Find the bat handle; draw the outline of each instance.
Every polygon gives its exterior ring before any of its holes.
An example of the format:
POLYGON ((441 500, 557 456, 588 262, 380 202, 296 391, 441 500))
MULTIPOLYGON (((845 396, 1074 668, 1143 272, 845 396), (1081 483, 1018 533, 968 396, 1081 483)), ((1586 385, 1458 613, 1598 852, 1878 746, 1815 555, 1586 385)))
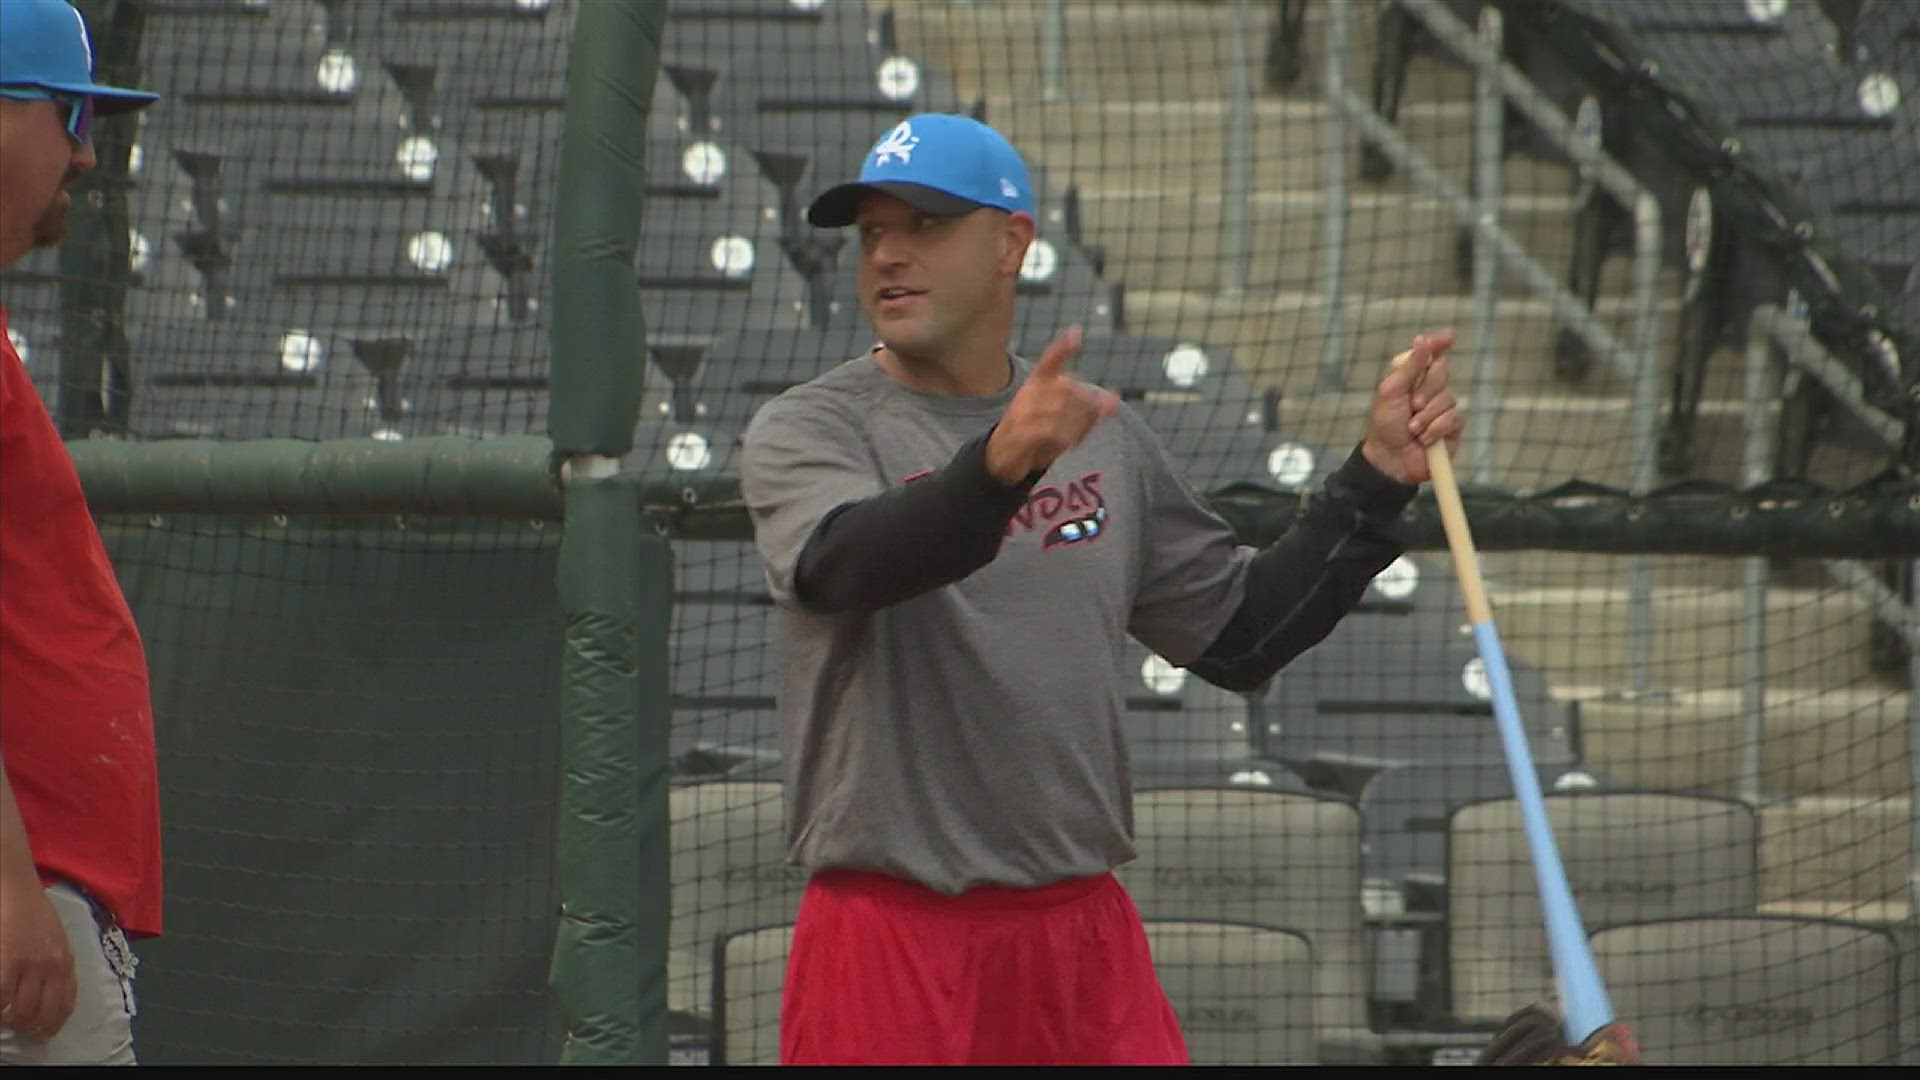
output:
POLYGON ((1534 868, 1553 967, 1557 978, 1569 1044, 1577 1045, 1614 1020, 1611 1002, 1599 974, 1546 813, 1544 798, 1519 711, 1509 669, 1480 572, 1477 555, 1449 455, 1443 443, 1436 443, 1425 450, 1436 498, 1468 615, 1485 668, 1497 724, 1511 775, 1534 868))
POLYGON ((1481 575, 1474 544, 1449 454, 1443 442, 1426 447, 1426 457, 1443 526, 1470 623, 1476 625, 1492 621, 1492 613, 1481 575))

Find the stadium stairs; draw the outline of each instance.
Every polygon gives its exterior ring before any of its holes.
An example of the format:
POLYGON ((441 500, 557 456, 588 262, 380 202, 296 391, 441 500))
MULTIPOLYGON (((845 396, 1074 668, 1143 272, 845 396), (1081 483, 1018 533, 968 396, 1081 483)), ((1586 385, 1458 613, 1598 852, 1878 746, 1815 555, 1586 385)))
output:
MULTIPOLYGON (((1079 187, 1086 237, 1106 248, 1108 276, 1124 281, 1130 332, 1200 339, 1233 350, 1260 386, 1280 391, 1284 429, 1329 444, 1357 435, 1371 380, 1414 331, 1446 323, 1461 329, 1459 378, 1474 357, 1470 292, 1455 268, 1453 222, 1401 174, 1377 184, 1354 179, 1348 264, 1353 337, 1344 393, 1314 391, 1323 310, 1315 284, 1321 265, 1320 71, 1325 5, 1307 9, 1303 75, 1287 90, 1257 95, 1251 286, 1242 300, 1221 297, 1217 251, 1226 126, 1223 106, 1233 9, 1220 2, 1067 3, 1064 94, 1044 101, 1038 60, 1043 6, 1026 0, 915 0, 894 5, 903 46, 952 74, 963 100, 985 99, 986 116, 1057 182, 1079 187)), ((1763 908, 1879 922, 1905 919, 1910 784, 1906 755, 1906 697, 1876 682, 1868 662, 1869 610, 1851 594, 1828 585, 1816 566, 1781 566, 1769 594, 1766 760, 1761 852, 1763 908)), ((1487 556, 1489 584, 1510 652, 1546 675, 1559 697, 1581 700, 1587 763, 1614 783, 1726 794, 1735 790, 1740 725, 1741 603, 1736 559, 1657 560, 1651 695, 1623 695, 1628 682, 1626 558, 1537 551, 1487 556)), ((1630 481, 1629 385, 1601 367, 1577 387, 1554 379, 1551 344, 1558 327, 1547 308, 1505 273, 1496 335, 1506 399, 1471 420, 1495 428, 1495 482, 1524 486, 1574 477, 1625 487, 1630 481)), ((1467 183, 1472 83, 1464 69, 1424 59, 1413 62, 1401 129, 1459 184, 1467 183)), ((1563 267, 1572 242, 1574 177, 1566 168, 1515 153, 1506 160, 1504 222, 1547 267, 1563 267)), ((1742 443, 1741 356, 1718 356, 1701 407, 1699 474, 1734 481, 1742 443)), ((1354 10, 1351 83, 1364 97, 1373 54, 1374 3, 1354 10)), ((1630 342, 1624 260, 1613 260, 1600 312, 1630 342)), ((1677 296, 1670 271, 1661 290, 1663 343, 1673 341, 1677 296)), ((1836 455, 1822 482, 1859 480, 1859 463, 1836 455)), ((1256 72, 1269 7, 1251 4, 1256 72)))

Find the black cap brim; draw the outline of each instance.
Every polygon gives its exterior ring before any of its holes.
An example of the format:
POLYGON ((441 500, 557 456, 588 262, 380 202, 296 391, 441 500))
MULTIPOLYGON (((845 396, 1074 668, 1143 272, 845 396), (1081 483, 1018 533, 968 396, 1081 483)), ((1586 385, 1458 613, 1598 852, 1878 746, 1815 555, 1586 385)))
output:
POLYGON ((853 224, 861 200, 868 194, 879 193, 895 197, 924 212, 938 216, 957 216, 984 208, 983 204, 934 188, 914 183, 885 181, 868 183, 854 182, 839 185, 819 195, 810 206, 807 213, 808 223, 821 228, 837 228, 853 224))

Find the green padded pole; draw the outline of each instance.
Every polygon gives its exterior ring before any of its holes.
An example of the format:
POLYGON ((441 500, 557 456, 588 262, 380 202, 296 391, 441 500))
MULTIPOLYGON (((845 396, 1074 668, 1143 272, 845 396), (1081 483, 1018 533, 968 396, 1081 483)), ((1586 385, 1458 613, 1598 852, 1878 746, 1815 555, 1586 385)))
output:
POLYGON ((580 5, 571 50, 553 236, 553 318, 551 330, 550 426, 557 453, 622 457, 630 450, 648 355, 634 267, 646 192, 644 141, 666 16, 667 0, 597 0, 580 5))
POLYGON ((551 978, 568 1022, 563 1064, 665 1064, 667 1057, 665 964, 668 914, 668 654, 672 574, 669 540, 639 508, 629 478, 574 479, 567 489, 568 523, 559 554, 559 597, 566 620, 562 702, 563 809, 557 844, 562 910, 551 978))
POLYGON ((557 574, 566 628, 562 680, 562 809, 557 852, 562 908, 551 981, 567 1021, 564 1064, 666 1064, 668 1053, 665 975, 668 913, 668 651, 672 573, 666 533, 642 510, 636 481, 619 473, 619 460, 631 450, 647 353, 634 269, 646 193, 644 138, 666 18, 667 0, 598 0, 580 5, 572 43, 555 220, 549 416, 554 455, 561 464, 567 518, 557 574))

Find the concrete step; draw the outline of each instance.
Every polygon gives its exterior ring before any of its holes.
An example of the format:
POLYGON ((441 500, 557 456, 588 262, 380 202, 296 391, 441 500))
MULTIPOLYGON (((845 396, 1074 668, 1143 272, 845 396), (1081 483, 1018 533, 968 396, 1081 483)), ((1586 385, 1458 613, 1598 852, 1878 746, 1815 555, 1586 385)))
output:
MULTIPOLYGON (((1862 684, 1845 689, 1769 689, 1763 716, 1762 795, 1886 797, 1910 795, 1913 786, 1908 755, 1910 694, 1887 687, 1862 684)), ((1581 700, 1582 733, 1588 764, 1615 784, 1727 794, 1737 794, 1745 723, 1741 692, 1734 687, 1679 692, 1669 700, 1622 700, 1593 688, 1564 694, 1581 700)))
MULTIPOLYGON (((1257 292, 1314 288, 1325 278, 1327 201, 1319 192, 1299 189, 1255 190, 1246 209, 1252 220, 1227 231, 1226 204, 1217 191, 1178 186, 1083 192, 1084 235, 1108 251, 1108 276, 1140 289, 1214 290, 1226 283, 1229 265, 1224 255, 1231 241, 1242 241, 1246 256, 1246 287, 1257 292)), ((1451 212, 1437 199, 1361 189, 1350 194, 1345 264, 1349 290, 1358 295, 1465 295, 1471 284, 1457 258, 1459 232, 1451 212)), ((1557 273, 1564 271, 1573 250, 1575 201, 1564 195, 1510 196, 1503 201, 1503 225, 1536 260, 1557 273)), ((1519 280, 1516 276, 1507 285, 1514 292, 1519 280)))
MULTIPOLYGON (((1062 90, 1067 96, 1096 98, 1217 97, 1226 92, 1228 43, 1243 39, 1257 79, 1266 23, 1263 12, 1253 12, 1242 26, 1228 5, 1143 3, 1138 0, 1070 0, 1066 3, 1062 90)), ((902 48, 949 72, 964 98, 983 92, 1012 96, 1037 95, 1045 89, 1043 47, 1046 6, 1029 0, 970 1, 914 0, 893 6, 902 48)))
MULTIPOLYGON (((1540 489, 1574 478, 1629 489, 1636 479, 1637 451, 1632 399, 1505 388, 1494 404, 1474 401, 1469 370, 1457 383, 1471 433, 1487 432, 1483 446, 1492 467, 1482 472, 1475 442, 1464 441, 1456 459, 1461 476, 1471 483, 1489 483, 1508 489, 1540 489)), ((1282 396, 1278 404, 1279 437, 1326 445, 1347 445, 1361 437, 1371 401, 1371 390, 1339 393, 1309 391, 1282 396)), ((1744 433, 1750 412, 1743 402, 1720 399, 1703 402, 1694 423, 1696 477, 1734 483, 1742 476, 1744 433)), ((1836 450, 1822 452, 1811 472, 1814 479, 1836 487, 1848 486, 1884 467, 1884 459, 1874 454, 1836 450)), ((1560 575, 1546 584, 1569 584, 1569 578, 1560 575)), ((1722 579, 1729 584, 1738 580, 1736 573, 1722 579)), ((1679 583, 1697 587, 1703 582, 1691 580, 1679 583)))
MULTIPOLYGON (((1235 142, 1224 102, 1208 99, 1048 101, 1035 97, 988 97, 986 115, 1054 185, 1075 184, 1088 191, 1178 187, 1200 193, 1218 193, 1225 179, 1225 163, 1236 153, 1247 155, 1256 191, 1291 188, 1317 192, 1326 189, 1325 130, 1328 109, 1318 100, 1271 98, 1256 100, 1251 139, 1235 142)), ((1471 192, 1471 113, 1467 104, 1424 101, 1404 107, 1398 120, 1402 133, 1463 191, 1471 192)), ((1573 173, 1562 165, 1517 153, 1506 158, 1502 191, 1515 195, 1567 195, 1577 187, 1573 173)), ((1356 172, 1357 137, 1350 132, 1344 173, 1359 191, 1408 192, 1414 186, 1404 172, 1378 182, 1360 179, 1356 172)))
MULTIPOLYGON (((1621 589, 1561 587, 1500 591, 1490 597, 1508 652, 1537 669, 1552 686, 1588 686, 1623 689, 1631 685, 1628 595, 1621 589)), ((1768 685, 1777 688, 1814 689, 1878 685, 1868 657, 1869 608, 1850 591, 1774 589, 1768 596, 1767 629, 1768 685)), ((1734 589, 1670 588, 1653 591, 1650 685, 1653 690, 1715 689, 1741 685, 1745 673, 1743 597, 1734 589)))
POLYGON ((1760 888, 1763 903, 1796 900, 1839 900, 1893 903, 1907 899, 1907 878, 1911 861, 1911 798, 1812 797, 1761 809, 1760 888))
MULTIPOLYGON (((1408 68, 1403 101, 1469 100, 1474 90, 1472 73, 1461 63, 1426 52, 1417 53, 1408 68)), ((1375 65, 1379 8, 1384 5, 1376 0, 1348 0, 1349 20, 1349 48, 1347 62, 1350 81, 1364 99, 1371 100, 1371 80, 1375 65)), ((1306 9, 1300 48, 1301 72, 1296 82, 1275 92, 1296 95, 1320 95, 1327 49, 1328 18, 1325 4, 1309 4, 1306 9)))
MULTIPOLYGON (((1194 340, 1228 350, 1253 380, 1291 395, 1308 395, 1319 387, 1320 352, 1328 327, 1323 293, 1292 291, 1235 299, 1194 291, 1129 289, 1125 298, 1127 325, 1132 332, 1194 340)), ((1467 383, 1478 347, 1472 337, 1475 308, 1470 295, 1383 295, 1363 292, 1348 294, 1343 313, 1352 346, 1347 351, 1347 386, 1369 388, 1415 333, 1451 325, 1460 334, 1452 354, 1456 380, 1467 383)), ((1499 362, 1498 384, 1508 393, 1549 390, 1584 397, 1627 397, 1631 384, 1605 363, 1596 363, 1576 388, 1560 382, 1554 373, 1553 352, 1561 323, 1544 300, 1504 299, 1496 307, 1494 350, 1499 362)), ((1742 376, 1735 353, 1723 353, 1710 368, 1709 399, 1738 399, 1742 376)), ((1628 349, 1634 346, 1633 306, 1622 299, 1602 299, 1596 310, 1603 321, 1628 349)), ((1678 300, 1667 295, 1658 306, 1659 358, 1670 356, 1677 329, 1678 300)))
MULTIPOLYGON (((1257 91, 1316 97, 1321 91, 1325 15, 1315 3, 1307 8, 1303 77, 1287 88, 1268 92, 1263 75, 1272 4, 1246 4, 1244 17, 1236 15, 1232 5, 1216 3, 1144 3, 1139 0, 1069 0, 1065 5, 1064 61, 1059 90, 1065 98, 1097 100, 1224 96, 1230 85, 1234 42, 1243 42, 1257 91)), ((1033 0, 914 0, 894 6, 902 48, 948 71, 965 96, 986 92, 1025 97, 1045 90, 1043 51, 1045 6, 1033 0)), ((1405 100, 1466 99, 1473 89, 1469 74, 1457 65, 1419 58, 1409 70, 1405 100)), ((1355 91, 1368 99, 1376 36, 1377 0, 1352 5, 1348 76, 1355 91)))
MULTIPOLYGON (((1627 556, 1556 551, 1481 552, 1482 572, 1492 587, 1514 589, 1545 586, 1626 587, 1632 559, 1627 556)), ((1737 588, 1742 582, 1742 559, 1702 556, 1657 556, 1649 560, 1655 586, 1737 588)), ((1815 560, 1792 564, 1772 564, 1768 570, 1771 587, 1796 588, 1822 588, 1832 583, 1815 560)))
POLYGON ((1897 898, 1892 900, 1870 901, 1847 899, 1806 899, 1773 901, 1760 904, 1762 913, 1817 919, 1837 919, 1892 929, 1910 936, 1911 902, 1905 899, 1897 898))

